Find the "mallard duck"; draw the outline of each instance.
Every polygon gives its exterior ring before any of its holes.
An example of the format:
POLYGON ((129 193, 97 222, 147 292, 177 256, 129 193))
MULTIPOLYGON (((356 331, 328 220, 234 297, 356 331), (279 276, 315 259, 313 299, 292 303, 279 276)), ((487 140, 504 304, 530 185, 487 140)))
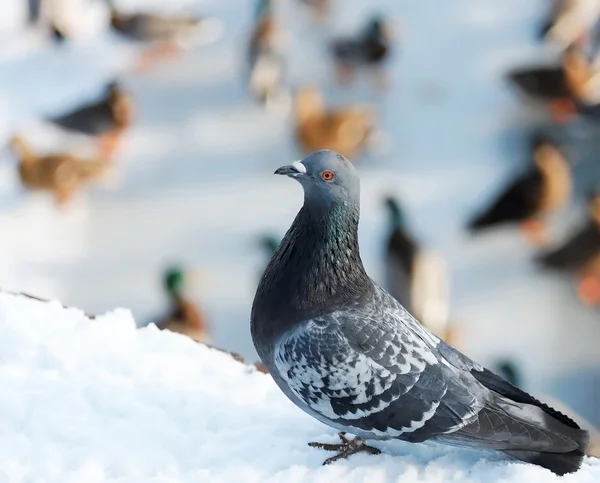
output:
POLYGON ((164 276, 164 287, 171 301, 171 307, 169 315, 162 321, 155 324, 161 329, 179 333, 187 336, 196 341, 205 342, 209 342, 210 338, 204 317, 196 305, 184 295, 186 276, 184 272, 180 267, 171 267, 166 272, 164 276))
POLYGON ((563 55, 560 65, 513 70, 508 76, 509 80, 525 94, 534 99, 548 102, 551 116, 558 121, 565 121, 578 111, 578 104, 591 105, 598 103, 598 90, 596 73, 583 53, 576 47, 569 47, 563 55))
POLYGON ((113 31, 127 39, 148 46, 148 50, 144 51, 140 60, 139 70, 145 70, 162 58, 170 57, 179 52, 188 41, 200 34, 207 25, 212 22, 208 19, 189 16, 174 16, 144 13, 136 13, 126 14, 118 11, 113 0, 106 0, 110 11, 110 25, 113 31))
POLYGON ((116 148, 121 135, 130 124, 133 116, 133 103, 130 96, 118 82, 111 82, 106 88, 104 96, 96 102, 85 104, 63 115, 48 119, 52 123, 57 125, 64 129, 98 137, 101 156, 104 160, 110 158, 116 148))
POLYGON ((280 34, 273 12, 271 0, 259 0, 257 9, 255 25, 250 36, 248 53, 249 81, 250 90, 263 104, 268 105, 283 94, 284 60, 279 38, 280 34))
POLYGON ((600 11, 600 3, 596 0, 554 0, 550 9, 539 30, 539 36, 542 38, 547 38, 555 42, 564 48, 574 45, 580 45, 587 39, 590 31, 597 21, 600 11))
POLYGON ((343 108, 326 108, 319 90, 315 88, 303 87, 296 93, 295 102, 296 136, 301 149, 306 153, 324 149, 328 149, 336 151, 350 159, 356 158, 364 149, 370 141, 375 128, 375 113, 373 108, 369 106, 359 106, 343 108))
POLYGON ((390 196, 385 199, 385 204, 389 212, 391 229, 387 242, 385 262, 386 280, 386 286, 389 292, 426 327, 440 337, 446 340, 450 333, 448 322, 449 308, 449 286, 447 269, 441 258, 430 251, 421 248, 407 229, 406 218, 398 200, 390 196))
POLYGON ((488 208, 479 215, 469 224, 469 228, 473 233, 503 224, 521 223, 522 228, 529 241, 536 245, 543 245, 545 241, 545 222, 548 216, 554 213, 564 206, 570 198, 572 187, 572 175, 568 161, 550 138, 542 134, 534 134, 532 142, 532 152, 533 162, 527 171, 512 182, 488 208))
MULTIPOLYGON (((364 67, 371 68, 380 67, 389 56, 392 42, 391 39, 390 28, 386 26, 382 17, 376 16, 370 20, 361 33, 356 38, 341 38, 333 41, 331 50, 337 66, 337 76, 340 81, 345 81, 349 80, 353 77, 354 71, 357 67, 364 67)), ((378 70, 375 76, 380 84, 385 86, 386 81, 384 73, 378 70)))
POLYGON ((67 154, 55 154, 43 156, 36 156, 22 138, 16 136, 11 139, 10 146, 19 160, 19 174, 23 185, 32 190, 42 190, 51 191, 60 205, 67 203, 73 195, 87 183, 105 173, 107 169, 106 163, 99 161, 84 160, 67 154))
POLYGON ((596 306, 600 301, 600 193, 595 193, 591 198, 589 204, 589 221, 570 238, 560 246, 538 257, 536 261, 548 268, 579 273, 580 279, 577 285, 577 292, 580 299, 585 303, 596 306))

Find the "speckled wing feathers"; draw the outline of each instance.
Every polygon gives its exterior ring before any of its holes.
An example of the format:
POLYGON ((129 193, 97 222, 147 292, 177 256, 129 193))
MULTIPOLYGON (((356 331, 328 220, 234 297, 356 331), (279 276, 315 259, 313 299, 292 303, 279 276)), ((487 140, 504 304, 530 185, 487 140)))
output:
POLYGON ((357 429, 377 437, 397 437, 413 441, 421 441, 447 431, 453 431, 471 422, 481 407, 476 397, 454 380, 451 368, 439 362, 434 349, 440 341, 426 331, 394 300, 379 288, 369 307, 352 308, 308 321, 282 340, 276 350, 275 361, 278 370, 294 394, 311 409, 337 424, 357 429))

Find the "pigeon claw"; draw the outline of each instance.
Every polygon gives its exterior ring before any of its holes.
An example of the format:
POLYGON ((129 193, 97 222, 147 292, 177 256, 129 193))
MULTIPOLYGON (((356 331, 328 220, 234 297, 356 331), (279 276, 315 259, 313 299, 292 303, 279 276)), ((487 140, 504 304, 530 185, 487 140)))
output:
POLYGON ((362 452, 366 452, 375 455, 382 453, 379 449, 367 445, 363 439, 358 436, 351 440, 347 439, 344 432, 337 434, 342 442, 339 444, 333 444, 313 442, 307 444, 312 447, 323 449, 327 451, 338 451, 338 454, 324 461, 323 465, 328 465, 341 459, 346 459, 350 456, 362 452))

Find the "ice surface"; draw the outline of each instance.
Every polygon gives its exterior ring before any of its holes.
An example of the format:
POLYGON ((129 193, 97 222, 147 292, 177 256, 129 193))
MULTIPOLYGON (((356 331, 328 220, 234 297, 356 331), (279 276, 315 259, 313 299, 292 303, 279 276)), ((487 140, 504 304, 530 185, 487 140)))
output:
POLYGON ((302 412, 286 399, 268 375, 260 374, 223 353, 196 343, 183 336, 159 330, 153 325, 138 330, 130 311, 119 309, 90 320, 79 309, 64 309, 58 302, 41 302, 0 292, 0 483, 44 481, 60 483, 131 482, 220 482, 361 482, 494 483, 592 482, 600 480, 600 459, 587 459, 579 473, 559 478, 544 469, 508 460, 494 453, 456 449, 433 444, 415 445, 400 442, 374 443, 384 451, 380 456, 357 455, 328 467, 320 466, 327 454, 307 446, 307 441, 335 442, 335 432, 302 412))

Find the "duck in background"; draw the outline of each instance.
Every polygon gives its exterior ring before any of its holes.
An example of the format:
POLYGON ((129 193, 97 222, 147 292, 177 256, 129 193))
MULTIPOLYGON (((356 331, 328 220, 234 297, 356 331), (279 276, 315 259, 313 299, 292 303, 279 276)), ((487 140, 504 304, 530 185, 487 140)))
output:
POLYGON ((105 0, 110 11, 110 26, 113 31, 128 40, 142 44, 146 47, 142 52, 137 69, 141 72, 146 71, 160 61, 173 57, 201 37, 213 38, 220 29, 220 24, 213 19, 190 16, 177 16, 138 12, 127 14, 119 11, 116 7, 114 0, 105 0))
POLYGON ((407 222, 405 214, 398 200, 389 195, 385 199, 390 221, 390 233, 387 241, 385 261, 385 285, 389 293, 393 296, 427 328, 448 343, 454 345, 458 343, 458 332, 449 323, 449 309, 450 285, 448 271, 444 261, 436 254, 428 250, 421 248, 407 228, 407 222))
POLYGON ((600 2, 597 0, 553 0, 552 5, 541 26, 539 33, 540 38, 549 40, 564 49, 574 45, 581 46, 587 41, 591 30, 597 22, 600 15, 600 2))
POLYGON ((157 327, 163 330, 167 330, 185 335, 196 341, 206 343, 210 342, 210 338, 205 319, 202 313, 195 303, 185 296, 186 280, 189 276, 182 268, 173 266, 165 272, 163 280, 164 288, 170 300, 171 309, 169 313, 163 320, 156 323, 157 327))
POLYGON ((48 119, 48 121, 66 130, 97 137, 101 159, 108 160, 112 157, 124 130, 131 124, 134 109, 131 97, 118 82, 114 81, 106 86, 104 95, 98 101, 85 104, 57 117, 48 119))
POLYGON ((248 59, 249 75, 248 79, 250 91, 268 108, 272 107, 283 99, 289 108, 289 94, 283 89, 284 61, 281 42, 281 33, 278 28, 274 13, 272 0, 258 0, 254 26, 249 40, 248 59))
POLYGON ((374 141, 375 129, 375 111, 373 107, 366 105, 358 105, 341 108, 326 108, 320 91, 315 87, 301 87, 296 94, 294 104, 294 112, 296 124, 296 138, 303 152, 308 153, 323 149, 328 149, 336 151, 350 159, 355 159, 374 141))
POLYGON ((539 256, 536 261, 546 268, 569 272, 576 272, 580 273, 577 285, 577 293, 581 301, 589 305, 596 305, 600 303, 600 193, 596 192, 591 197, 589 201, 589 218, 586 224, 560 246, 539 256))
POLYGON ((339 82, 347 83, 353 79, 356 69, 363 68, 372 70, 372 78, 377 88, 386 88, 389 83, 386 73, 383 69, 385 62, 390 56, 393 35, 390 27, 381 16, 374 16, 367 24, 361 33, 353 38, 342 38, 334 40, 331 47, 331 51, 336 65, 336 75, 339 82))
POLYGON ((18 171, 23 186, 32 190, 39 190, 52 192, 58 204, 63 207, 72 197, 78 191, 91 181, 100 177, 107 172, 107 164, 101 161, 87 160, 66 154, 54 154, 43 156, 36 155, 21 137, 15 136, 10 140, 10 147, 19 161, 18 171))
MULTIPOLYGON (((600 458, 600 430, 594 425, 561 401, 545 395, 542 395, 537 398, 559 411, 567 415, 577 422, 579 426, 589 431, 590 435, 590 440, 588 449, 586 455, 592 457, 600 458)), ((512 385, 520 389, 524 389, 523 384, 522 372, 516 363, 510 359, 506 359, 495 364, 494 372, 503 378, 512 385)))
POLYGON ((502 225, 520 223, 523 233, 532 244, 539 246, 546 244, 546 222, 548 217, 561 209, 570 199, 572 188, 572 175, 569 163, 554 141, 544 133, 534 133, 532 141, 532 155, 533 161, 527 171, 511 182, 490 206, 470 222, 468 229, 474 233, 502 225))
POLYGON ((583 106, 589 106, 597 104, 600 100, 600 77, 587 58, 578 47, 571 46, 563 53, 561 63, 555 66, 546 66, 513 70, 508 75, 509 81, 530 98, 548 103, 549 112, 552 118, 558 122, 566 122, 583 106))

